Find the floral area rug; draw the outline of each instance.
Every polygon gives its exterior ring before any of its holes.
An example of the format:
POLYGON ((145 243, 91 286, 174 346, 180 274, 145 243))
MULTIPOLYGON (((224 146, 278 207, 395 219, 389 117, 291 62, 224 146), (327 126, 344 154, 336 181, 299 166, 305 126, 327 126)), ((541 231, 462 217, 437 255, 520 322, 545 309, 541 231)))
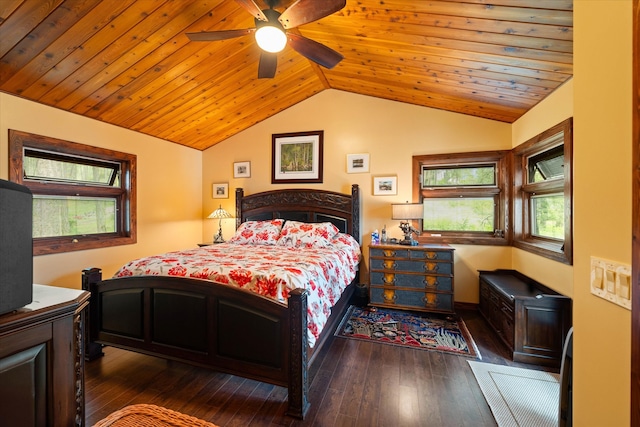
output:
POLYGON ((348 338, 377 342, 394 345, 454 354, 481 359, 478 349, 466 327, 463 320, 457 316, 426 313, 422 313, 371 307, 362 308, 350 306, 336 331, 335 335, 348 338))

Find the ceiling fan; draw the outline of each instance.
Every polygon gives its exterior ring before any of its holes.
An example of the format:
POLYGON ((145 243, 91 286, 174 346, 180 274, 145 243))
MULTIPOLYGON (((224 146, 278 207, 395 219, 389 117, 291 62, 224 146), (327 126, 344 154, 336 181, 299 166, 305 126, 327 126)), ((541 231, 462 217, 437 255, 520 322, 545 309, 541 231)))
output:
POLYGON ((255 17, 255 28, 187 33, 187 37, 192 41, 214 41, 230 39, 254 33, 258 44, 262 50, 258 70, 258 78, 274 78, 277 65, 277 52, 281 51, 288 42, 292 48, 305 57, 326 68, 331 69, 344 58, 341 54, 322 44, 301 35, 297 32, 286 31, 304 24, 318 20, 338 11, 345 7, 347 0, 298 0, 281 13, 274 9, 279 4, 279 0, 264 0, 270 8, 261 10, 254 0, 237 0, 235 1, 255 17))

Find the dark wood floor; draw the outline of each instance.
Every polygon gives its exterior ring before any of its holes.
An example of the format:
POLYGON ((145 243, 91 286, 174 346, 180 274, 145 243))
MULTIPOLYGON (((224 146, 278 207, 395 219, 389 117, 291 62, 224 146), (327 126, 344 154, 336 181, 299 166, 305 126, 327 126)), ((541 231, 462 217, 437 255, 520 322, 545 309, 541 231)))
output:
MULTIPOLYGON (((113 348, 105 348, 105 357, 86 364, 86 423, 89 427, 112 412, 130 404, 145 403, 158 405, 194 416, 222 426, 466 426, 480 427, 496 425, 465 357, 397 347, 334 337, 317 357, 310 373, 310 396, 311 408, 304 422, 285 416, 287 392, 285 388, 113 348)), ((489 330, 484 320, 474 310, 459 310, 475 340, 484 362, 539 369, 544 368, 511 362, 505 348, 489 330)))

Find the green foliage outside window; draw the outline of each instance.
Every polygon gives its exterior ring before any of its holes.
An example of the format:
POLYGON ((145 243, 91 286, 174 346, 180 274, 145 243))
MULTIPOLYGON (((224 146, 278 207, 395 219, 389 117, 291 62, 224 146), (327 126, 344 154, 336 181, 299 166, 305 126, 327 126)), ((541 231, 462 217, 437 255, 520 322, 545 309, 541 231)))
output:
POLYGON ((423 230, 436 231, 458 231, 481 232, 491 232, 494 230, 495 218, 494 198, 433 198, 423 200, 425 208, 423 224, 423 230))
POLYGON ((489 165, 487 166, 442 167, 441 168, 423 167, 423 188, 438 187, 453 187, 476 186, 496 186, 495 165, 489 165))
POLYGON ((116 199, 83 198, 79 197, 62 197, 40 196, 35 195, 33 202, 33 238, 61 236, 73 236, 116 232, 116 199))
POLYGON ((531 198, 532 226, 531 235, 556 239, 564 239, 564 194, 555 194, 553 195, 535 196, 531 198))

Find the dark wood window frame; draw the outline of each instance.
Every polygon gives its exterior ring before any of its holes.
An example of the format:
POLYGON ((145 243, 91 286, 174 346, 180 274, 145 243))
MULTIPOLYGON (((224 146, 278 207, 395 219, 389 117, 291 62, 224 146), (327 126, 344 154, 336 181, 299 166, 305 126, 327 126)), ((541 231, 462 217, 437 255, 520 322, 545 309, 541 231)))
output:
POLYGON ((14 182, 25 185, 36 195, 104 196, 116 197, 118 201, 117 233, 104 234, 34 238, 33 247, 34 256, 123 245, 137 243, 136 194, 136 156, 116 151, 9 129, 9 150, 10 164, 9 179, 14 182), (56 154, 78 156, 120 163, 121 169, 121 184, 119 188, 49 182, 45 183, 24 179, 23 157, 26 148, 46 151, 56 154))
POLYGON ((572 118, 569 118, 525 142, 512 150, 514 171, 513 206, 513 246, 569 265, 573 265, 573 237, 572 214, 573 210, 572 175, 572 118), (536 194, 549 194, 558 192, 564 192, 564 239, 561 241, 534 236, 531 229, 531 197, 536 194), (559 144, 553 136, 563 133, 564 159, 564 179, 532 184, 527 184, 527 161, 529 157, 548 151, 559 144))
MULTIPOLYGON (((422 234, 416 239, 421 243, 477 244, 482 245, 508 245, 510 241, 509 217, 509 196, 510 188, 509 184, 510 164, 509 151, 493 151, 413 156, 413 201, 421 204, 424 198, 477 197, 493 197, 496 201, 495 207, 498 226, 494 232, 485 233, 473 232, 438 232, 438 237, 431 234, 422 234), (465 166, 480 164, 496 164, 497 176, 497 187, 466 187, 425 189, 421 188, 421 174, 422 166, 441 166, 450 165, 465 166)), ((413 227, 422 230, 422 220, 414 221, 413 227)))

